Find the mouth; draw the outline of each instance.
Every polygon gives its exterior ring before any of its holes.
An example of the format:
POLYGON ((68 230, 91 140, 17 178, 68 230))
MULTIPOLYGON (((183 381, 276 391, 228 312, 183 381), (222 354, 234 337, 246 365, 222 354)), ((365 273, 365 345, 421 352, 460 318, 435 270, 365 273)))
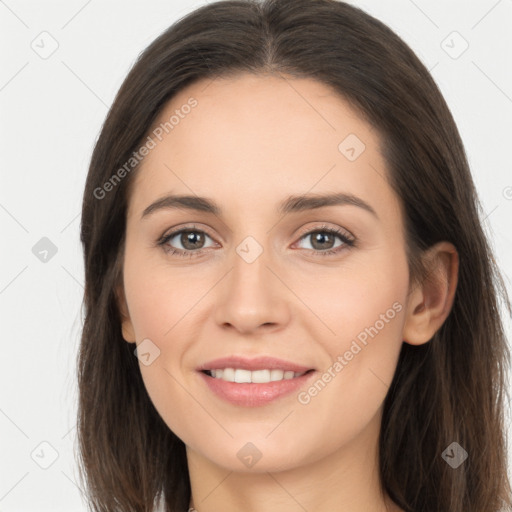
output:
POLYGON ((313 368, 304 372, 294 372, 293 370, 273 369, 262 369, 253 371, 244 369, 227 367, 227 368, 207 370, 200 370, 206 375, 215 379, 220 379, 226 382, 237 383, 241 384, 246 383, 264 384, 272 382, 276 382, 298 378, 315 371, 313 368))
POLYGON ((262 357, 251 359, 236 356, 212 361, 197 369, 202 381, 206 384, 207 391, 226 401, 238 406, 252 407, 265 405, 278 399, 282 399, 286 396, 291 397, 293 392, 306 385, 317 372, 315 369, 287 361, 269 357, 262 357))

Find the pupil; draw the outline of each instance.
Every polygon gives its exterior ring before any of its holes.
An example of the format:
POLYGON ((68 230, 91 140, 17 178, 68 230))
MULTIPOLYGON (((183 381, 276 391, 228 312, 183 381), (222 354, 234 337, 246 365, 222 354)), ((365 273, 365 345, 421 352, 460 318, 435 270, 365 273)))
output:
POLYGON ((317 233, 315 237, 314 235, 315 244, 316 242, 320 242, 321 243, 326 241, 327 238, 327 241, 330 236, 332 235, 328 234, 317 233))
POLYGON ((202 241, 202 235, 201 235, 196 232, 190 232, 188 233, 183 233, 185 239, 185 243, 184 244, 182 239, 182 242, 185 248, 196 249, 196 245, 202 241), (190 247, 186 246, 190 243, 190 247))

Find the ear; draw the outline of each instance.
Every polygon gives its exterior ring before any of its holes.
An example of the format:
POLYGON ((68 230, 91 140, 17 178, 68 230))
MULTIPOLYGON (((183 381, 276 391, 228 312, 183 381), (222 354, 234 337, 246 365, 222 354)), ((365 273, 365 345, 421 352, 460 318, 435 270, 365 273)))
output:
POLYGON ((459 259, 457 251, 453 244, 444 241, 436 244, 428 249, 424 255, 426 262, 427 274, 423 282, 416 284, 409 294, 406 310, 406 318, 403 331, 403 341, 412 345, 419 345, 428 342, 440 328, 451 311, 455 294, 458 278, 459 259))
POLYGON ((122 335, 125 341, 131 343, 135 343, 136 338, 135 335, 133 325, 131 321, 128 309, 123 285, 121 284, 116 287, 115 293, 117 301, 119 311, 121 315, 122 329, 122 335))

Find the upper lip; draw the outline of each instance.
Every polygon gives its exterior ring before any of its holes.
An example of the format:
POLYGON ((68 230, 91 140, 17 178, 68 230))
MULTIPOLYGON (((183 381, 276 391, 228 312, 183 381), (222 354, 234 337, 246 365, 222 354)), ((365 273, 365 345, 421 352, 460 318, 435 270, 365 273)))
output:
POLYGON ((241 356, 232 356, 228 357, 220 358, 207 362, 197 369, 200 371, 229 368, 242 369, 253 371, 267 369, 280 369, 286 371, 292 371, 298 373, 302 373, 312 369, 312 368, 281 359, 265 356, 261 356, 253 358, 248 358, 241 356))

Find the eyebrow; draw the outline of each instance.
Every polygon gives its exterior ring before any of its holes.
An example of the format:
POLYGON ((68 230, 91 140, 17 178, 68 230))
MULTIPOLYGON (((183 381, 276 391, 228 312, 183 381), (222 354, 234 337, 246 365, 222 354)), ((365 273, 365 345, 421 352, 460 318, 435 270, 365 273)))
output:
MULTIPOLYGON (((333 206, 352 205, 365 210, 370 213, 378 219, 379 218, 374 208, 362 199, 352 194, 346 193, 330 193, 328 194, 317 194, 295 195, 289 197, 278 206, 277 213, 282 214, 295 213, 324 207, 333 206)), ((218 204, 211 199, 204 197, 184 195, 174 195, 170 194, 157 200, 148 206, 143 212, 141 216, 141 220, 151 214, 159 210, 176 209, 181 209, 192 210, 210 213, 218 216, 222 216, 222 210, 218 204)))

